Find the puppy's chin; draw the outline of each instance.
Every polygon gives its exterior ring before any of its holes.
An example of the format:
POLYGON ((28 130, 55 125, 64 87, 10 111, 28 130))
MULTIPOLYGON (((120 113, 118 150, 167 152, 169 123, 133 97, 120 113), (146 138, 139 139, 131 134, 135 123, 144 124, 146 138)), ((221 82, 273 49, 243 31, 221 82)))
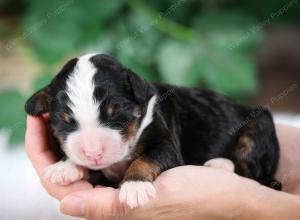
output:
POLYGON ((106 164, 92 165, 88 164, 90 165, 87 165, 83 166, 91 170, 101 170, 108 167, 112 166, 114 163, 110 163, 109 165, 108 163, 106 164))

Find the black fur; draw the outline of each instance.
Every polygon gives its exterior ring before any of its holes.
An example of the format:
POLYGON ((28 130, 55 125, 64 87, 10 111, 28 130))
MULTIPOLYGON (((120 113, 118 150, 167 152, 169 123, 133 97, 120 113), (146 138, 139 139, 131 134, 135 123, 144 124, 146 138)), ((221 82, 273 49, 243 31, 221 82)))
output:
MULTIPOLYGON (((152 124, 153 128, 151 131, 149 126, 147 137, 158 136, 161 133, 157 127, 162 128, 167 127, 168 133, 164 139, 169 138, 174 142, 172 149, 178 156, 183 158, 184 164, 195 165, 202 165, 208 160, 219 157, 231 159, 235 164, 237 174, 254 179, 267 186, 278 185, 274 179, 274 175, 277 168, 279 157, 279 147, 274 126, 272 117, 269 111, 260 107, 256 108, 246 107, 241 105, 222 95, 209 91, 198 89, 183 88, 160 84, 155 84, 157 90, 161 97, 171 91, 168 96, 161 100, 157 108, 155 122, 160 122, 156 125, 152 124), (253 137, 254 146, 250 152, 242 159, 246 163, 244 168, 240 162, 242 160, 235 154, 239 138, 240 138, 251 123, 255 123, 255 134, 253 137)), ((163 163, 168 168, 169 160, 162 159, 163 163)))
MULTIPOLYGON (((100 120, 112 128, 120 130, 123 135, 128 131, 128 124, 133 123, 139 124, 145 114, 148 101, 154 95, 158 95, 158 100, 155 106, 154 120, 144 131, 137 144, 140 158, 160 164, 160 172, 181 165, 202 165, 208 160, 219 157, 231 159, 235 164, 236 168, 235 172, 243 176, 251 178, 265 185, 279 189, 281 184, 274 179, 274 174, 277 168, 279 157, 279 148, 272 117, 269 111, 259 107, 255 108, 243 106, 222 95, 209 91, 196 88, 185 88, 162 84, 152 84, 148 83, 130 70, 122 66, 118 61, 107 55, 96 55, 89 60, 99 69, 94 78, 96 87, 94 95, 97 100, 102 100, 100 120), (106 114, 108 106, 113 106, 114 111, 112 115, 106 114), (141 113, 141 117, 137 117, 132 113, 137 110, 141 113)), ((51 83, 43 89, 33 95, 28 101, 25 108, 27 113, 33 115, 40 115, 46 112, 50 112, 50 122, 55 136, 62 143, 68 134, 77 129, 76 121, 71 118, 69 123, 62 121, 62 114, 72 115, 66 104, 68 98, 65 92, 66 80, 76 64, 78 59, 73 59, 67 63, 51 83)))

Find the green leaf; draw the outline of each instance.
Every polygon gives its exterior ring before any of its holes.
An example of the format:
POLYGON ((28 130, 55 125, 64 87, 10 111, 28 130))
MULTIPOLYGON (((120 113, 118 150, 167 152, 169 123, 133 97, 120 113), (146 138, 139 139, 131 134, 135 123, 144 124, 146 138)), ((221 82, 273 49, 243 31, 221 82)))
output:
POLYGON ((198 68, 202 73, 202 81, 208 88, 213 89, 231 96, 235 96, 247 93, 254 93, 257 89, 257 84, 254 65, 250 58, 244 55, 225 49, 221 47, 211 47, 207 53, 207 55, 201 64, 198 68))
POLYGON ((3 92, 0 93, 0 103, 2 103, 2 105, 0 109, 0 129, 8 129, 11 133, 11 141, 14 143, 20 143, 24 140, 25 124, 25 114, 24 107, 25 99, 19 92, 12 90, 11 91, 7 91, 3 92))
POLYGON ((262 37, 261 27, 263 29, 263 24, 259 23, 256 19, 246 13, 242 11, 236 10, 222 10, 218 11, 209 12, 205 13, 200 16, 195 17, 193 24, 195 28, 199 31, 201 37, 209 40, 212 45, 216 46, 226 48, 230 50, 234 50, 240 52, 245 52, 247 53, 255 48, 262 37))
POLYGON ((198 51, 196 51, 194 46, 180 41, 172 40, 168 40, 163 42, 162 42, 160 46, 157 51, 156 57, 156 61, 159 69, 162 80, 168 83, 174 84, 176 85, 193 86, 198 84, 198 79, 201 73, 197 69, 196 62, 200 62, 202 54, 198 51))
POLYGON ((158 80, 157 75, 152 67, 155 61, 153 55, 155 52, 159 41, 162 35, 155 29, 143 18, 134 14, 128 16, 127 20, 124 21, 121 26, 122 30, 120 36, 123 36, 117 40, 115 54, 118 59, 126 66, 130 68, 146 79, 152 82, 158 80))
POLYGON ((80 1, 68 0, 64 1, 56 0, 50 1, 33 1, 29 10, 28 14, 25 18, 24 23, 24 29, 25 39, 30 41, 37 56, 46 64, 55 64, 68 54, 89 44, 96 41, 102 32, 102 24, 115 13, 120 9, 123 4, 123 1, 105 1, 105 5, 103 1, 92 0, 88 2, 84 1, 80 1))
POLYGON ((143 66, 149 65, 153 64, 154 60, 153 53, 155 53, 158 44, 160 39, 161 39, 161 35, 154 27, 150 25, 148 21, 142 17, 138 16, 134 14, 129 15, 127 20, 125 20, 124 25, 125 29, 122 37, 117 44, 117 49, 116 53, 121 55, 119 56, 128 56, 135 60, 135 61, 143 66))
POLYGON ((196 52, 193 56, 199 61, 193 63, 197 66, 193 68, 197 76, 197 71, 199 71, 198 75, 200 82, 209 88, 224 93, 228 95, 235 96, 247 93, 253 93, 257 90, 255 70, 251 55, 253 50, 258 43, 260 38, 261 32, 255 25, 257 24, 254 18, 241 11, 232 11, 225 10, 221 11, 216 11, 204 14, 195 19, 194 24, 199 32, 199 36, 197 45, 195 48, 196 52))
POLYGON ((118 53, 117 57, 123 65, 124 65, 129 68, 136 73, 148 81, 153 82, 157 81, 158 79, 157 75, 148 67, 146 65, 142 65, 137 62, 136 61, 135 59, 130 56, 125 55, 127 54, 122 53, 118 53))

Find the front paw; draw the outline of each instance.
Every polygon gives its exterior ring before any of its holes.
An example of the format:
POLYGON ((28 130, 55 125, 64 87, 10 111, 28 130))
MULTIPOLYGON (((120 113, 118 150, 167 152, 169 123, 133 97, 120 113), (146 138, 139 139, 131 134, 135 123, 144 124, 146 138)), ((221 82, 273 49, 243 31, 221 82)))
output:
POLYGON ((67 160, 68 161, 61 161, 46 168, 44 175, 44 179, 54 184, 63 185, 68 185, 76 181, 83 179, 86 173, 85 169, 79 166, 78 166, 71 162, 67 160))
POLYGON ((125 181, 121 186, 119 194, 119 198, 120 202, 126 204, 131 208, 142 207, 147 203, 149 202, 151 198, 155 198, 156 196, 156 192, 155 188, 151 182, 145 181, 125 181))

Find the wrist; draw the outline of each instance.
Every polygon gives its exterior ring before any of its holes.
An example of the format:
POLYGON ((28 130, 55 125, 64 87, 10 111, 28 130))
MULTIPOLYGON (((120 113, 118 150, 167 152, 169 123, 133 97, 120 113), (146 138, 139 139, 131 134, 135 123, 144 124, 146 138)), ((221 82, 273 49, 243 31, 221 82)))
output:
POLYGON ((252 189, 247 192, 244 204, 245 204, 244 208, 242 209, 241 214, 237 219, 246 220, 250 220, 254 219, 259 220, 275 220, 273 219, 281 220, 285 220, 287 219, 292 220, 296 220, 300 219, 300 213, 299 209, 300 205, 300 198, 296 196, 282 192, 273 190, 264 186, 260 186, 258 185, 252 189))

